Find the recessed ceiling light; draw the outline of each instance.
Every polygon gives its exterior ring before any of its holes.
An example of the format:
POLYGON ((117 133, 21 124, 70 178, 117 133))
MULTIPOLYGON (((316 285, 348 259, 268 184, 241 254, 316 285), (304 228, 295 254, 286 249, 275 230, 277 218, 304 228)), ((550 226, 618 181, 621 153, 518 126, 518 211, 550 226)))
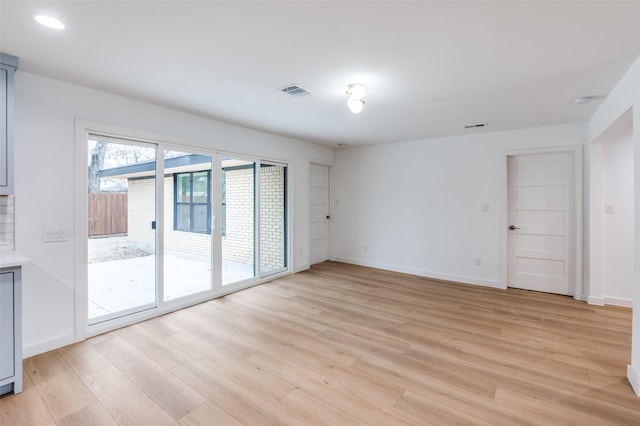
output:
POLYGON ((49 28, 60 30, 65 28, 61 21, 53 17, 45 15, 36 15, 35 18, 37 22, 49 28))
POLYGON ((586 104, 590 102, 591 101, 591 97, 587 96, 582 96, 584 97, 577 97, 573 99, 573 103, 576 104, 586 104))
POLYGON ((604 97, 602 96, 580 96, 582 97, 577 97, 573 99, 573 103, 577 105, 580 105, 587 104, 593 101, 602 99, 604 97))

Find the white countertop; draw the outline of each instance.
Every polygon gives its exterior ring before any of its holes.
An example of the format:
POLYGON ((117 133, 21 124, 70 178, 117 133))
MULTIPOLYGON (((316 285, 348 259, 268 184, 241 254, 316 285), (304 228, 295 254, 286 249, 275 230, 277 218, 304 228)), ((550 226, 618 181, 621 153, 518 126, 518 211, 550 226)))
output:
POLYGON ((5 268, 21 266, 31 261, 28 258, 17 252, 13 250, 7 250, 5 251, 0 251, 0 268, 5 268))

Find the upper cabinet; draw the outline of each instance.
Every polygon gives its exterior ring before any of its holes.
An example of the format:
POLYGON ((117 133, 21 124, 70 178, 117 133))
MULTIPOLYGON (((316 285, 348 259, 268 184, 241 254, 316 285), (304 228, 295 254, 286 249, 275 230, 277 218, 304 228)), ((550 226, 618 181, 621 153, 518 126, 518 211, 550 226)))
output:
POLYGON ((14 90, 14 74, 18 67, 18 57, 0 53, 0 150, 0 195, 11 195, 14 191, 14 168, 13 147, 14 149, 13 134, 14 90))

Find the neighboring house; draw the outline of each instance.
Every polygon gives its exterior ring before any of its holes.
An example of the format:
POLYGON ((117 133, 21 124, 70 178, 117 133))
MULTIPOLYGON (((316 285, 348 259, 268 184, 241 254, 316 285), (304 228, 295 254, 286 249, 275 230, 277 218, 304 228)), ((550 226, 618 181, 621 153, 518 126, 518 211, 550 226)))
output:
MULTIPOLYGON (((164 222, 165 248, 175 254, 210 258, 212 246, 212 195, 216 193, 212 185, 212 171, 211 156, 188 154, 166 159, 164 169, 165 178, 164 205, 165 215, 164 222)), ((235 160, 229 160, 228 164, 223 164, 221 188, 222 216, 217 223, 221 226, 223 262, 233 262, 235 267, 253 268, 254 263, 254 211, 255 163, 235 160)), ((155 230, 156 218, 154 209, 155 173, 155 160, 100 170, 100 178, 126 178, 128 189, 128 243, 133 246, 151 251, 155 245, 155 230)), ((261 170, 260 189, 261 204, 260 229, 261 255, 260 263, 262 271, 279 269, 285 266, 286 253, 285 232, 285 191, 286 183, 285 168, 273 165, 263 165, 261 170)))
POLYGON ((127 192, 127 182, 122 179, 105 178, 100 180, 100 192, 105 193, 122 193, 127 192))

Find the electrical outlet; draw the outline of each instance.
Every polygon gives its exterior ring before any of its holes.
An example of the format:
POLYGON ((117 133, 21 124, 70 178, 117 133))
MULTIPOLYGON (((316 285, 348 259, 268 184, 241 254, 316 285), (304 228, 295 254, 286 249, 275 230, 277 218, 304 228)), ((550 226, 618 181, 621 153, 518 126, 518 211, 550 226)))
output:
POLYGON ((482 258, 478 257, 477 256, 474 260, 474 264, 477 266, 481 266, 482 264, 482 258))
POLYGON ((605 204, 605 214, 613 214, 615 213, 615 209, 613 204, 605 204))
POLYGON ((67 241, 67 232, 66 228, 60 227, 45 227, 43 231, 43 242, 60 242, 67 241))

